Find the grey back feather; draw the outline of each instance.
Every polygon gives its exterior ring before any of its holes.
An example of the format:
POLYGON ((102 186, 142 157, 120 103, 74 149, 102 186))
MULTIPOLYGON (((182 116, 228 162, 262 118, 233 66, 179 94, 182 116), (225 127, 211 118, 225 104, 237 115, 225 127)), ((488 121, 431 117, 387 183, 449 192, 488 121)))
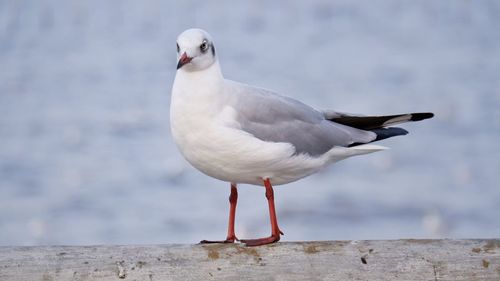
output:
POLYGON ((377 138, 375 133, 354 128, 332 122, 326 119, 324 114, 296 100, 278 95, 265 89, 257 88, 231 81, 227 81, 229 95, 234 95, 234 99, 230 97, 230 104, 237 113, 237 120, 240 124, 241 129, 264 141, 291 143, 295 148, 297 154, 306 153, 313 156, 321 155, 335 146, 341 146, 346 147, 354 143, 367 143, 377 138))

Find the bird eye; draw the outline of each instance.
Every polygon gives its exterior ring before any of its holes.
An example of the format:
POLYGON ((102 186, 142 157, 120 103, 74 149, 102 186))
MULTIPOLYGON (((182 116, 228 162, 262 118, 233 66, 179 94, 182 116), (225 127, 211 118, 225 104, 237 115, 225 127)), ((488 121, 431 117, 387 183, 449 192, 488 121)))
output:
POLYGON ((207 51, 209 46, 206 40, 204 40, 200 46, 200 50, 203 52, 206 52, 207 51))
POLYGON ((180 47, 179 47, 178 43, 176 43, 177 51, 178 53, 180 51, 180 47))

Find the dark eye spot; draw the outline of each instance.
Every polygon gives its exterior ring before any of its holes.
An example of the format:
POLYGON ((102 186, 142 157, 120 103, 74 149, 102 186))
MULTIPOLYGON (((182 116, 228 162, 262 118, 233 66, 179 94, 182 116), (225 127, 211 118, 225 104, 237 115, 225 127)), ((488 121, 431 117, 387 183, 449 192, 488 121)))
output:
POLYGON ((207 41, 205 39, 200 46, 200 49, 202 53, 204 53, 208 50, 209 46, 207 41))
POLYGON ((180 50, 180 48, 177 42, 176 44, 177 48, 177 52, 181 51, 180 50))

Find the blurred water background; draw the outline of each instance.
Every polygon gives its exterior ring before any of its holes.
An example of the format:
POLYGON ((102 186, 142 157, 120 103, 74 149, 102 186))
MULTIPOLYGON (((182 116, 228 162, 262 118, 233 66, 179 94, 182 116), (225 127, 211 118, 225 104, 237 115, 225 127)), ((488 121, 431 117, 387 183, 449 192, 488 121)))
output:
MULTIPOLYGON (((178 34, 189 27, 201 27, 213 34, 224 74, 228 78, 271 89, 321 109, 331 108, 347 112, 374 114, 433 111, 437 117, 428 121, 406 125, 410 135, 381 142, 392 150, 347 160, 309 178, 276 188, 278 216, 285 240, 300 240, 500 237, 500 43, 500 1, 246 1, 71 1, 1 0, 0 10, 0 245, 76 244, 193 243, 203 239, 223 239, 226 233, 229 185, 207 177, 190 166, 175 148, 169 133, 169 99, 176 66, 175 40, 178 34)), ((270 230, 264 190, 255 186, 241 185, 236 228, 238 237, 267 236, 270 230)))

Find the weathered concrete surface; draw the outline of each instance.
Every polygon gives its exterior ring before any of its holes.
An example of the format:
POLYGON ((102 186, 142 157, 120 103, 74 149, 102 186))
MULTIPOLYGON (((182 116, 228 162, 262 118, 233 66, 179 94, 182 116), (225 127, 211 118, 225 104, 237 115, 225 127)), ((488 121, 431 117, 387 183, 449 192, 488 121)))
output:
POLYGON ((257 247, 246 247, 240 244, 124 246, 49 246, 27 247, 0 247, 0 281, 39 280, 232 280, 407 280, 500 280, 500 240, 393 240, 391 241, 336 241, 314 242, 289 242, 257 247))

